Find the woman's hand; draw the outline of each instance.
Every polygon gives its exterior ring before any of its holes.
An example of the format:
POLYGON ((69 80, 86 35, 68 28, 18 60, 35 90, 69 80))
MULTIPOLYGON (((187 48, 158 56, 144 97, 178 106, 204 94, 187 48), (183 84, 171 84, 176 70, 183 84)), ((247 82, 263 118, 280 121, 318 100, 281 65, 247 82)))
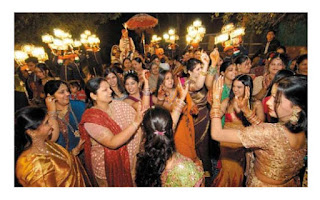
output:
POLYGON ((188 93, 189 89, 189 83, 187 83, 183 86, 182 87, 181 81, 182 80, 178 79, 178 84, 177 89, 180 99, 180 100, 184 101, 188 93))
POLYGON ((237 101, 235 100, 234 99, 232 106, 233 104, 233 109, 234 109, 236 113, 240 113, 241 111, 241 109, 240 109, 237 101))
POLYGON ((250 93, 250 89, 249 86, 246 86, 245 89, 245 96, 242 98, 237 97, 236 95, 235 100, 235 101, 238 106, 242 112, 246 113, 250 111, 249 102, 250 93))
POLYGON ((265 74, 263 78, 262 85, 263 83, 263 88, 267 89, 271 83, 271 81, 268 74, 265 74))
POLYGON ((138 106, 136 112, 137 110, 134 121, 135 122, 140 125, 143 119, 144 114, 147 109, 148 108, 143 108, 142 103, 141 105, 141 100, 139 103, 138 101, 138 106))
POLYGON ((219 56, 220 58, 219 52, 217 48, 215 48, 210 54, 210 58, 213 64, 214 62, 217 63, 219 59, 219 56))
POLYGON ((224 77, 220 75, 218 79, 214 81, 212 89, 212 94, 213 104, 211 105, 220 105, 221 103, 221 97, 223 89, 224 79, 224 77))
POLYGON ((207 53, 203 52, 201 54, 201 60, 204 65, 209 65, 209 55, 208 57, 207 53))
POLYGON ((76 147, 72 149, 71 153, 76 156, 77 156, 84 147, 85 140, 81 138, 80 139, 76 147))
POLYGON ((56 110, 56 99, 52 96, 49 94, 48 95, 45 99, 45 103, 48 111, 53 112, 57 111, 56 110))
POLYGON ((160 85, 158 92, 158 94, 157 98, 160 100, 164 100, 165 97, 167 93, 167 90, 165 86, 164 85, 160 85))
POLYGON ((143 70, 142 73, 142 77, 144 81, 144 83, 148 82, 148 81, 150 74, 149 70, 143 70))

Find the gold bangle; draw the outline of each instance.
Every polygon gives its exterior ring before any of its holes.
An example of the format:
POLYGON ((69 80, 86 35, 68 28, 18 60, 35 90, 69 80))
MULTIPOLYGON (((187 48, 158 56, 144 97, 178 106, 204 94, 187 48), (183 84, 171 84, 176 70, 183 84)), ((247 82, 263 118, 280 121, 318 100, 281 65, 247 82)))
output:
POLYGON ((219 110, 211 110, 210 112, 210 116, 211 120, 213 118, 221 118, 221 111, 219 110))
POLYGON ((207 76, 207 72, 202 71, 201 70, 200 75, 205 76, 207 76))
POLYGON ((245 115, 245 116, 250 123, 253 124, 257 125, 261 123, 262 121, 257 117, 253 111, 250 111, 248 115, 245 115))

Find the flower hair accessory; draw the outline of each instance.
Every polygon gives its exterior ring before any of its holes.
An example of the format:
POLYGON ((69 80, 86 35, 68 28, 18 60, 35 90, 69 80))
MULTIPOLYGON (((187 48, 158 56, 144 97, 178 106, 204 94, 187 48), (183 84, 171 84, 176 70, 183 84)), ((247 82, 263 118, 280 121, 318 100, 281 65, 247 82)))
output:
POLYGON ((166 131, 164 131, 160 132, 162 131, 157 131, 157 130, 153 133, 157 135, 162 135, 163 136, 165 132, 166 134, 166 131))

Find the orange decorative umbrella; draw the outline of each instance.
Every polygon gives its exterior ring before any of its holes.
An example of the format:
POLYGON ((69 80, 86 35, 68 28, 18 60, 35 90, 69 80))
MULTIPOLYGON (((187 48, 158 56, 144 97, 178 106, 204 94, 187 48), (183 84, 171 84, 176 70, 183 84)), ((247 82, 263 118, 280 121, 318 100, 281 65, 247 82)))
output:
POLYGON ((144 51, 145 53, 145 43, 144 30, 155 27, 158 23, 158 19, 155 18, 147 14, 137 14, 132 17, 126 22, 124 23, 124 27, 129 29, 132 30, 142 30, 142 40, 144 51))
POLYGON ((155 18, 147 14, 137 14, 132 17, 126 22, 125 22, 124 26, 129 29, 132 30, 140 29, 143 30, 150 28, 151 28, 155 27, 158 23, 158 19, 155 18))

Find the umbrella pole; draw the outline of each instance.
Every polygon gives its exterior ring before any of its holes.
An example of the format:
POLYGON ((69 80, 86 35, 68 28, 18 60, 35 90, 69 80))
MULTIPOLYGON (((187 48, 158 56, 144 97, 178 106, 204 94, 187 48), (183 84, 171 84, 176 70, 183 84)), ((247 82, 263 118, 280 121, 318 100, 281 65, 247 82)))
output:
POLYGON ((142 40, 143 44, 143 53, 145 56, 146 51, 145 53, 145 38, 144 31, 142 31, 142 35, 143 41, 142 40))

